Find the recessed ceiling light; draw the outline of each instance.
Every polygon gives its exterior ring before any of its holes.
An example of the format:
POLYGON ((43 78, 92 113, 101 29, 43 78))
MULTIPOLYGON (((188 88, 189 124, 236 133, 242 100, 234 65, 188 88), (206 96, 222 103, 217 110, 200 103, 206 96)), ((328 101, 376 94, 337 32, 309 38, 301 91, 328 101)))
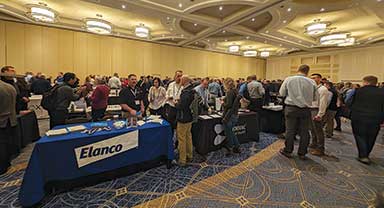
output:
POLYGON ((182 5, 184 4, 180 3, 178 5, 179 8, 182 8, 184 6, 182 5))
POLYGON ((39 4, 35 4, 37 5, 30 5, 30 12, 29 14, 34 20, 43 22, 54 23, 56 20, 56 12, 49 8, 45 5, 39 4))
POLYGON ((112 31, 112 27, 110 23, 106 21, 99 19, 97 19, 89 18, 85 20, 85 25, 88 31, 99 34, 106 35, 111 33, 112 31))
POLYGON ((284 45, 281 44, 278 46, 282 47, 284 45))
POLYGON ((173 31, 173 28, 170 28, 170 31, 173 31))
POLYGON ((265 30, 265 33, 269 33, 268 29, 266 32, 265 30))
POLYGON ((287 36, 282 37, 285 39, 287 39, 287 36))
POLYGON ((181 37, 184 37, 184 34, 181 34, 181 37))
POLYGON ((225 43, 226 42, 229 40, 225 39, 225 43))
POLYGON ((246 36, 246 39, 250 39, 250 37, 248 36, 246 36))
POLYGON ((196 23, 194 23, 195 28, 198 24, 196 23))
POLYGON ((286 23, 288 22, 285 20, 283 20, 284 25, 286 23))
POLYGON ((255 18, 252 18, 251 21, 254 22, 255 20, 255 18))
POLYGON ((0 4, 0 8, 3 8, 5 6, 2 4, 0 4))
POLYGON ((162 37, 165 37, 164 33, 163 35, 162 33, 162 37))
POLYGON ((208 38, 207 42, 211 42, 210 41, 208 38))
POLYGON ((287 11, 287 12, 291 12, 292 10, 292 8, 288 8, 287 11))
POLYGON ((223 6, 220 6, 219 9, 221 12, 223 10, 223 6))
POLYGON ((324 12, 325 10, 325 8, 321 8, 320 11, 320 12, 324 12))
POLYGON ((374 38, 370 37, 369 36, 368 40, 372 40, 374 38))
POLYGON ((196 46, 198 43, 199 42, 195 42, 196 46))
POLYGON ((170 20, 170 17, 167 17, 167 20, 170 20))
POLYGON ((121 9, 126 9, 126 5, 123 4, 121 7, 123 8, 121 9))
POLYGON ((224 31, 223 29, 222 33, 226 33, 225 29, 224 31))
POLYGON ((300 40, 297 42, 302 43, 302 41, 300 40))

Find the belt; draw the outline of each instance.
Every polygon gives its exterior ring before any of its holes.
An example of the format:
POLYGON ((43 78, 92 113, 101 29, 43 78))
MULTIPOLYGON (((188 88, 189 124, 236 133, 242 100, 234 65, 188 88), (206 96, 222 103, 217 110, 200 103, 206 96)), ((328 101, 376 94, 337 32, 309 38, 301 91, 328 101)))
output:
POLYGON ((311 109, 308 107, 299 107, 294 105, 290 105, 286 104, 285 106, 289 107, 293 107, 301 109, 311 109))

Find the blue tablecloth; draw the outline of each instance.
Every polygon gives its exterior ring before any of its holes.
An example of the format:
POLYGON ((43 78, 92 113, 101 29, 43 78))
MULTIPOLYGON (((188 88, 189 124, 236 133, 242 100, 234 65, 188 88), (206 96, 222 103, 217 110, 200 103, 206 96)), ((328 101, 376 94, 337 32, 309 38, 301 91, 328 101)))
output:
MULTIPOLYGON (((165 156, 170 160, 174 159, 173 145, 171 129, 170 125, 164 121, 162 125, 154 123, 149 123, 137 128, 125 128, 118 130, 112 127, 112 131, 100 131, 92 135, 76 132, 61 136, 45 137, 41 138, 36 144, 26 170, 19 194, 19 200, 22 206, 32 206, 39 202, 44 198, 45 194, 44 185, 51 181, 64 181, 114 170, 119 168, 155 159, 161 156, 165 156), (133 131, 139 129, 138 147, 87 165, 80 168, 78 166, 74 149, 91 144, 133 131)), ((90 128, 91 123, 86 123, 85 126, 90 128)), ((111 122, 108 122, 109 126, 113 126, 111 122)), ((62 126, 57 128, 64 128, 62 126)))

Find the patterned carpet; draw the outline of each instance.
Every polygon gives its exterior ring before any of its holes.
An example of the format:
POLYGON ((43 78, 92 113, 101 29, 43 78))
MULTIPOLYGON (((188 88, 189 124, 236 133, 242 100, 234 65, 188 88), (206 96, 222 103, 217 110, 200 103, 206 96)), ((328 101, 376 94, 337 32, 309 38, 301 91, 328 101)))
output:
MULTIPOLYGON (((305 208, 324 207, 367 207, 371 205, 376 192, 384 189, 384 144, 382 131, 372 155, 374 164, 370 166, 362 165, 355 160, 356 148, 349 127, 345 126, 345 132, 336 134, 333 139, 327 139, 327 156, 321 158, 309 155, 310 159, 306 161, 285 158, 277 153, 283 145, 283 140, 277 140, 274 135, 262 133, 259 143, 250 143, 242 145, 243 154, 225 158, 224 151, 212 152, 204 162, 201 157, 196 156, 192 165, 184 168, 174 167, 169 170, 164 166, 89 187, 76 189, 70 192, 47 198, 42 207, 120 207, 183 208, 260 207, 301 207, 305 208)), ((23 174, 33 145, 29 145, 18 158, 13 161, 13 165, 7 174, 0 176, 0 207, 19 207, 17 197, 23 174)))

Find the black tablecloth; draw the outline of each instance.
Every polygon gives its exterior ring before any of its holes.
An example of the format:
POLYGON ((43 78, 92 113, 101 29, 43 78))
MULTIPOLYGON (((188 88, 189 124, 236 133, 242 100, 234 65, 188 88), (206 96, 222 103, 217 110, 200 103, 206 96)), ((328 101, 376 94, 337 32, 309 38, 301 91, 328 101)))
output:
POLYGON ((34 111, 31 111, 30 113, 23 115, 18 115, 17 117, 18 121, 18 125, 20 132, 20 140, 21 148, 25 146, 30 143, 34 142, 40 138, 39 128, 37 119, 36 115, 34 111))
MULTIPOLYGON (((199 118, 199 121, 193 125, 192 131, 193 141, 196 150, 200 155, 205 155, 209 152, 214 151, 220 149, 225 142, 225 136, 223 127, 221 122, 222 118, 204 119, 199 118)), ((234 131, 238 138, 240 143, 245 143, 251 141, 259 142, 259 127, 257 117, 257 113, 251 112, 249 113, 241 113, 239 116, 239 120, 238 124, 234 127, 234 131)))
POLYGON ((284 132, 285 130, 284 118, 284 114, 283 111, 277 111, 265 109, 263 109, 260 113, 260 119, 261 127, 261 131, 267 133, 280 134, 284 132))
POLYGON ((108 105, 119 105, 120 103, 120 97, 118 96, 110 96, 108 99, 108 105))

